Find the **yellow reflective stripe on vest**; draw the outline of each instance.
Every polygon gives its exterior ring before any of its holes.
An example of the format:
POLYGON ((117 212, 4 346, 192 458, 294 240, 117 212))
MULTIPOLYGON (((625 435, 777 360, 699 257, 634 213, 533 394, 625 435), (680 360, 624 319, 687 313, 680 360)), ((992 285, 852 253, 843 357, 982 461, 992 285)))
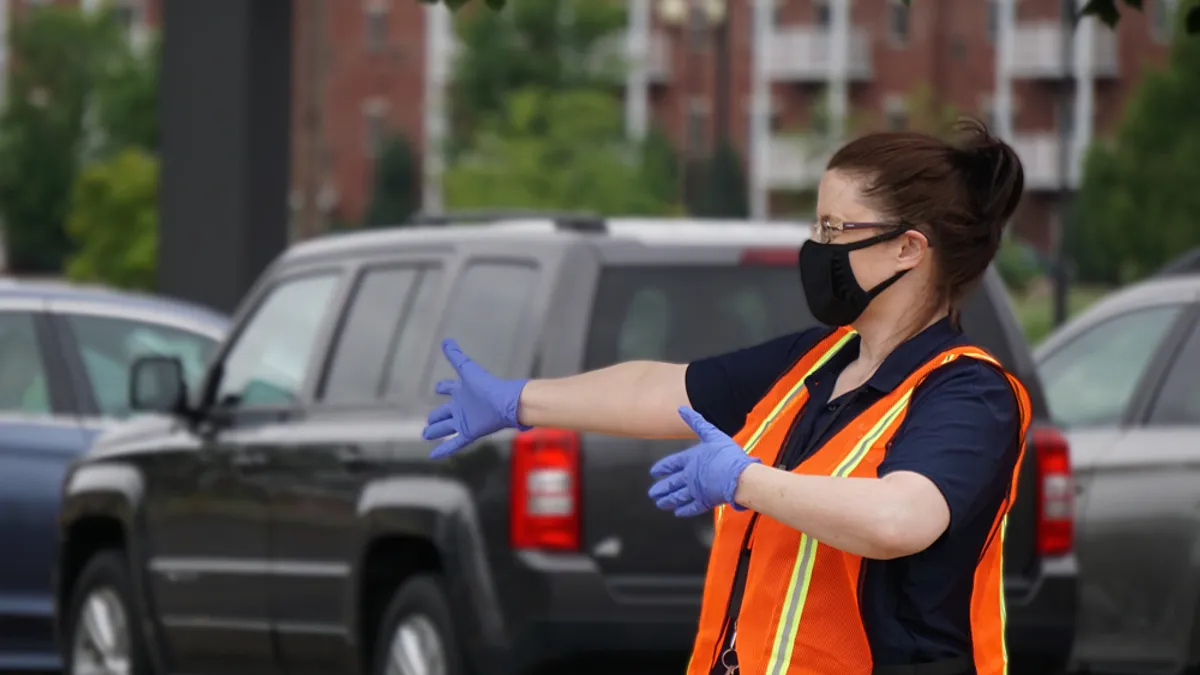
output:
MULTIPOLYGON (((999 591, 1000 627, 1001 635, 1006 635, 1007 624, 1006 594, 1005 589, 1004 574, 1001 573, 998 585, 999 591)), ((1007 522, 1007 513, 1001 520, 999 541, 996 545, 1000 546, 999 561, 999 569, 1004 570, 1004 551, 1007 522)), ((1007 639, 1002 639, 1001 644, 1004 666, 1002 675, 1007 675, 1009 659, 1007 649, 1007 639)))
MULTIPOLYGON (((858 333, 850 331, 841 338, 806 372, 804 376, 775 407, 747 442, 743 449, 747 454, 751 452, 777 418, 804 388, 806 379, 822 366, 852 338, 858 333)), ((728 505, 722 504, 716 510, 716 521, 718 525, 728 505)))
MULTIPOLYGON (((772 657, 765 672, 769 675, 781 675, 790 662, 811 580, 813 565, 819 543, 807 534, 802 532, 795 564, 780 618, 772 651, 772 657)), ((912 394, 908 391, 856 445, 831 475, 844 478, 854 471, 873 445, 904 410, 912 394)))
POLYGON ((751 452, 777 418, 804 388, 806 379, 822 366, 852 338, 857 334, 853 330, 845 335, 826 352, 789 392, 787 396, 779 402, 747 442, 744 449, 747 453, 751 452))

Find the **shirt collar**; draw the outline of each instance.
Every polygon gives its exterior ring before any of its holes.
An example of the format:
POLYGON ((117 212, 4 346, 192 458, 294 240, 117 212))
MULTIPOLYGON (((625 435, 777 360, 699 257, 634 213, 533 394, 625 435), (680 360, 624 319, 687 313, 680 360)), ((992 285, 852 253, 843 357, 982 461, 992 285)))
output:
POLYGON ((866 385, 884 393, 891 392, 919 367, 951 345, 961 334, 947 317, 932 324, 913 337, 897 346, 885 359, 868 381, 866 385))
MULTIPOLYGON (((889 393, 902 383, 908 376, 924 363, 938 354, 960 337, 961 333, 953 327, 950 319, 946 317, 931 325, 913 337, 898 346, 890 353, 865 385, 881 393, 889 393)), ((856 336, 846 344, 812 376, 813 384, 828 377, 834 377, 858 357, 862 338, 856 336)))

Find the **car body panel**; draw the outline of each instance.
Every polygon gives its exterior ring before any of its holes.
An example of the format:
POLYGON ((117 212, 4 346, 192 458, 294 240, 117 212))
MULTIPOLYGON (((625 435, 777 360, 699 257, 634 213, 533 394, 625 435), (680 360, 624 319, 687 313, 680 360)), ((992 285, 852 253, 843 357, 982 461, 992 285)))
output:
POLYGON ((1077 495, 1076 537, 1080 569, 1080 614, 1073 661, 1095 673, 1177 672, 1200 663, 1200 622, 1200 443, 1200 426, 1148 426, 1146 422, 1165 377, 1176 367, 1182 345, 1197 325, 1200 277, 1181 275, 1153 279, 1112 293, 1053 333, 1034 352, 1039 363, 1111 318, 1149 307, 1171 305, 1183 308, 1147 365, 1118 424, 1064 430, 1070 444, 1077 495))

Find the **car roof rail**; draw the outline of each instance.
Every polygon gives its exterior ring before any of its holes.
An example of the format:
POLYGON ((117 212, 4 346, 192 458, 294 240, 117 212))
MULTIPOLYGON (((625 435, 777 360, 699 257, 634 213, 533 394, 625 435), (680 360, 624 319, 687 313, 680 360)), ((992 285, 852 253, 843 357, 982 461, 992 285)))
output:
POLYGON ((1200 248, 1195 248, 1184 253, 1162 267, 1154 276, 1161 277, 1188 275, 1200 273, 1200 248))
POLYGON ((604 218, 597 213, 582 211, 559 211, 511 209, 485 209, 481 210, 456 211, 437 213, 419 213, 412 216, 408 222, 413 225, 442 226, 454 224, 473 224, 517 220, 550 220, 556 229, 564 231, 602 233, 607 231, 604 218))

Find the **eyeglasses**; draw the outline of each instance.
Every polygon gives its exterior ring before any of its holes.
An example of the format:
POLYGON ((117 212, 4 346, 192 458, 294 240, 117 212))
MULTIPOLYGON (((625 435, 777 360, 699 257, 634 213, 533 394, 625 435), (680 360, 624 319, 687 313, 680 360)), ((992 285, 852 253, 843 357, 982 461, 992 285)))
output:
POLYGON ((814 221, 812 225, 812 239, 818 243, 826 244, 831 242, 840 232, 873 228, 896 228, 907 227, 901 223, 869 222, 839 222, 827 217, 822 217, 814 221))

